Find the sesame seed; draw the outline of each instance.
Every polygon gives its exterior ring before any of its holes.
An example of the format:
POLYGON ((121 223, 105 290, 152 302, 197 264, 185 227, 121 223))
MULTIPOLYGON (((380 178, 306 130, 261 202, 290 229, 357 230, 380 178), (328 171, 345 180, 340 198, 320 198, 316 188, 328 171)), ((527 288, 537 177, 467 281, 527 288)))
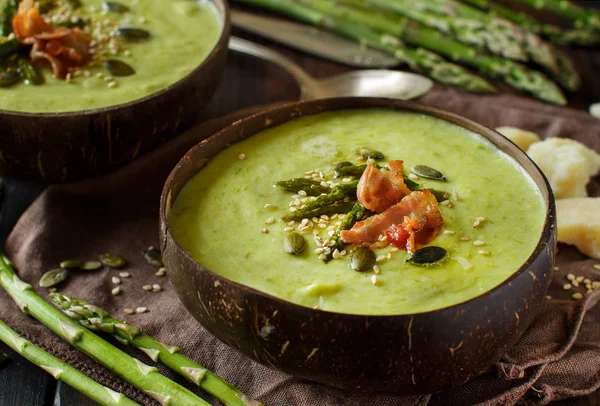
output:
POLYGON ((376 263, 373 267, 373 270, 375 274, 380 274, 380 269, 378 265, 376 263))
POLYGON ((487 219, 484 217, 476 217, 474 223, 473 227, 476 228, 477 228, 487 219))
POLYGON ((473 245, 477 246, 481 246, 485 245, 485 242, 480 240, 475 240, 474 242, 473 240, 473 245))
POLYGON ((294 227, 293 227, 288 226, 284 228, 285 233, 286 232, 289 232, 294 230, 294 227))
POLYGON ((130 315, 134 314, 134 310, 129 308, 125 308, 124 310, 123 308, 123 311, 125 314, 130 315))
POLYGON ((142 286, 143 290, 147 291, 151 291, 152 290, 152 286, 150 285, 146 285, 142 286))
POLYGON ((420 179, 419 176, 418 176, 415 174, 411 173, 408 175, 409 179, 414 180, 418 180, 420 179))
POLYGON ((338 249, 335 249, 332 254, 332 256, 335 260, 336 259, 340 258, 340 253, 338 249))
POLYGON ((559 267, 555 266, 554 268, 553 266, 553 271, 558 271, 561 269, 559 267))
POLYGON ((451 230, 444 230, 443 234, 444 233, 446 235, 454 235, 455 233, 455 231, 451 230))
POLYGON ((553 298, 550 296, 546 296, 544 297, 548 300, 551 300, 553 298))
POLYGON ((563 285, 563 290, 570 290, 572 287, 572 285, 568 283, 567 283, 563 285))
POLYGON ((119 288, 118 286, 113 289, 112 288, 111 294, 114 296, 116 296, 120 294, 121 292, 120 286, 119 288))
POLYGON ((599 270, 600 270, 600 264, 594 264, 593 267, 594 269, 599 270))
POLYGON ((582 281, 586 284, 591 284, 591 280, 587 278, 582 281))
POLYGON ((322 228, 326 228, 327 226, 327 225, 323 223, 319 223, 318 226, 318 227, 322 228))
POLYGON ((277 206, 276 205, 267 203, 267 204, 264 205, 264 208, 268 210, 272 210, 277 209, 277 206))
POLYGON ((135 309, 136 313, 140 314, 148 312, 148 308, 146 307, 139 307, 135 309))
POLYGON ((453 190, 451 194, 452 194, 452 196, 453 200, 458 201, 459 201, 459 196, 457 192, 455 191, 457 190, 453 190))
POLYGON ((390 252, 395 253, 393 252, 398 252, 399 250, 400 249, 396 247, 392 247, 390 250, 390 252))
POLYGON ((573 280, 572 283, 573 287, 579 287, 579 282, 577 280, 573 280))
POLYGON ((121 278, 129 278, 130 276, 129 272, 120 272, 119 274, 121 278))
POLYGON ((326 254, 322 253, 324 254, 320 254, 318 257, 319 259, 324 260, 327 258, 326 254))
POLYGON ((307 196, 307 192, 303 190, 299 190, 298 193, 298 195, 303 196, 307 196))
POLYGON ((240 160, 244 160, 246 157, 247 156, 243 153, 241 153, 238 155, 238 159, 240 160))
POLYGON ((477 252, 481 255, 488 256, 490 255, 490 252, 485 250, 480 250, 477 252))
POLYGON ((380 262, 385 260, 387 258, 383 255, 379 255, 376 259, 376 262, 380 262))
POLYGON ((275 221, 273 217, 270 217, 266 219, 264 223, 268 225, 275 223, 273 222, 275 221))
POLYGON ((157 272, 156 271, 155 276, 157 276, 161 277, 165 275, 166 273, 166 268, 164 267, 160 267, 162 268, 159 268, 157 272))
POLYGON ((117 277, 112 277, 112 283, 116 285, 120 284, 121 283, 121 279, 117 277))
POLYGON ((262 228, 261 227, 260 232, 265 234, 268 233, 268 229, 266 228, 262 228))
POLYGON ((377 275, 372 275, 371 277, 371 281, 373 285, 377 285, 378 281, 378 279, 377 275))
POLYGON ((572 298, 576 300, 579 300, 583 298, 583 295, 581 293, 577 292, 572 295, 572 298))
POLYGON ((297 208, 292 206, 292 207, 289 208, 290 212, 294 212, 298 209, 297 208))
POLYGON ((470 237, 468 236, 464 236, 459 239, 462 241, 469 241, 470 239, 470 237))
POLYGON ((571 273, 570 272, 567 276, 567 279, 571 281, 575 280, 575 276, 571 273))
POLYGON ((313 251, 317 254, 319 254, 323 253, 324 249, 322 248, 317 248, 313 251))
POLYGON ((116 81, 112 81, 107 84, 107 85, 109 88, 113 88, 117 86, 117 82, 116 81))
POLYGON ((584 281, 584 276, 578 276, 576 279, 576 281, 580 283, 584 281))
POLYGON ((158 292, 162 290, 161 286, 158 284, 153 284, 152 287, 152 291, 154 292, 158 292))

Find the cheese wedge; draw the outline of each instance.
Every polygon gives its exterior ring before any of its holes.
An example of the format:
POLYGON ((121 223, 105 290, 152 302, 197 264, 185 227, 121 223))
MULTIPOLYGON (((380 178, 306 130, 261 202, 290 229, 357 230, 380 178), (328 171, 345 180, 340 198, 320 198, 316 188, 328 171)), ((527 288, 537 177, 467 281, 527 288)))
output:
POLYGON ((514 127, 504 126, 494 129, 498 132, 507 138, 514 143, 520 148, 524 151, 527 151, 530 145, 541 140, 538 134, 533 132, 514 127))
POLYGON ((556 200, 557 210, 558 234, 558 241, 576 246, 580 252, 588 256, 596 259, 600 259, 600 197, 594 198, 583 198, 561 199, 556 200))
POLYGON ((536 162, 548 179, 552 187, 556 199, 564 198, 587 197, 586 187, 591 177, 597 174, 600 169, 600 154, 580 143, 574 140, 562 138, 549 138, 543 141, 532 144, 527 151, 528 156, 536 162))

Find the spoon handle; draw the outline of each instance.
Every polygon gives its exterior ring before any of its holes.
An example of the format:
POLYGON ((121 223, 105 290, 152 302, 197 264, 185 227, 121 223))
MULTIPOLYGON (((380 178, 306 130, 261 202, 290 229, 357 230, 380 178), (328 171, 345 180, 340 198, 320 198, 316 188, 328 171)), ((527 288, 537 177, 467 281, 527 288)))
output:
POLYGON ((298 83, 301 89, 301 99, 310 99, 309 95, 318 93, 318 86, 315 80, 299 66, 291 60, 281 54, 261 45, 236 37, 231 37, 229 43, 229 49, 238 52, 259 58, 274 64, 288 72, 298 83))

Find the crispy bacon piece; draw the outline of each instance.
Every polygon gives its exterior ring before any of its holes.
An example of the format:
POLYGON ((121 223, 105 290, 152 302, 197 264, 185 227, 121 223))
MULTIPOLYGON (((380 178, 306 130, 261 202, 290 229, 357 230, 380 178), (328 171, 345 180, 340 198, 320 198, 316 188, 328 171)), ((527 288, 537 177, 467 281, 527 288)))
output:
POLYGON ((388 162, 390 171, 381 171, 371 164, 369 164, 363 173, 359 182, 357 192, 357 196, 360 203, 369 210, 378 213, 382 213, 388 208, 401 201, 400 200, 411 192, 405 184, 402 173, 403 165, 403 161, 398 160, 388 162))
POLYGON ((19 4, 18 11, 13 18, 12 23, 14 32, 21 43, 33 45, 30 56, 33 61, 46 60, 51 64, 54 75, 58 78, 64 79, 71 68, 78 66, 83 66, 90 60, 90 49, 91 36, 78 28, 71 29, 64 27, 55 28, 46 23, 35 6, 33 0, 22 0, 19 4))
POLYGON ((351 230, 341 231, 341 238, 346 243, 362 246, 368 246, 377 242, 379 237, 392 227, 391 233, 397 232, 399 248, 406 249, 414 253, 417 244, 425 244, 431 241, 438 235, 443 223, 443 219, 439 210, 437 201, 432 193, 426 190, 412 192, 398 203, 390 207, 382 213, 375 215, 355 224, 351 230), (398 226, 404 230, 406 234, 399 232, 398 226), (402 240, 405 236, 404 245, 402 245, 402 240))

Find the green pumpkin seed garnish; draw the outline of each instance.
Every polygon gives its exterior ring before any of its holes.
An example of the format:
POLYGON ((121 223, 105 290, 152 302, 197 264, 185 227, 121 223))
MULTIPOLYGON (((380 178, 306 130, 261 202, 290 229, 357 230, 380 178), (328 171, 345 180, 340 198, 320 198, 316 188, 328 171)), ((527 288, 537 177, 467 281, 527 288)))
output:
POLYGON ((441 247, 435 246, 428 246, 415 251, 407 260, 407 262, 420 266, 426 266, 424 267, 435 265, 440 263, 447 259, 448 255, 447 251, 441 247))
POLYGON ((102 8, 104 11, 116 13, 125 13, 130 11, 130 8, 120 3, 112 1, 106 1, 102 3, 102 8))
POLYGON ((80 268, 81 270, 88 271, 94 271, 99 269, 102 267, 102 263, 99 261, 87 261, 83 263, 83 264, 80 268))
POLYGON ((79 269, 84 265, 84 261, 80 260, 65 260, 60 263, 60 267, 64 269, 79 269))
POLYGON ((374 264, 375 266, 376 258, 375 253, 369 248, 362 247, 355 250, 351 258, 351 268, 358 272, 363 272, 373 268, 374 264))
POLYGON ((125 259, 118 255, 110 253, 106 253, 99 256, 100 261, 106 266, 107 266, 111 268, 121 268, 127 264, 127 262, 125 259))
POLYGON ((306 242, 303 236, 297 232, 292 232, 285 235, 284 240, 284 249, 287 253, 295 255, 300 254, 304 249, 306 245, 306 242))
POLYGON ((42 276, 39 282, 39 285, 44 288, 50 288, 55 286, 61 283, 66 280, 69 274, 68 270, 62 268, 58 268, 47 272, 42 276))
POLYGON ((416 165, 411 168, 411 170, 413 173, 421 177, 435 180, 446 181, 446 177, 442 173, 435 169, 425 165, 416 165))
POLYGON ((21 74, 19 71, 12 69, 2 72, 0 72, 0 87, 8 87, 13 85, 19 82, 22 78, 21 74))
POLYGON ((112 76, 117 77, 121 77, 130 76, 135 74, 135 70, 131 66, 126 63, 122 61, 113 59, 108 60, 104 61, 104 67, 109 71, 112 76))
POLYGON ((138 42, 143 41, 149 39, 151 35, 149 31, 143 29, 131 27, 122 27, 116 30, 116 35, 121 37, 125 40, 129 42, 138 42))
POLYGON ((157 267, 161 267, 164 265, 162 257, 160 250, 154 247, 150 247, 142 252, 146 260, 149 264, 157 267))
POLYGON ((383 153, 380 152, 372 149, 362 147, 356 149, 356 153, 361 156, 367 159, 370 159, 381 160, 385 158, 383 153))

